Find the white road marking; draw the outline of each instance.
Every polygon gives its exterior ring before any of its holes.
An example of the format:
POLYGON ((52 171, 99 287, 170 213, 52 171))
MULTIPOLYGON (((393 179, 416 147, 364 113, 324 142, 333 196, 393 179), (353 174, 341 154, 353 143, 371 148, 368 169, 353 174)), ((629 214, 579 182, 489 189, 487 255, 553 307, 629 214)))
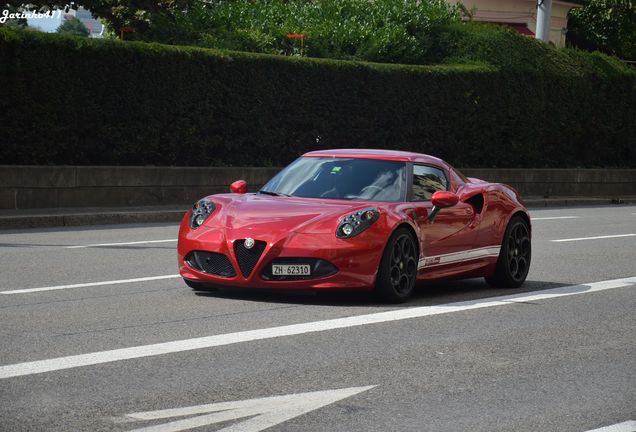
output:
POLYGON ((139 241, 129 242, 111 243, 93 244, 83 245, 65 246, 65 248, 70 249, 90 248, 95 247, 121 246, 126 245, 138 245, 147 244, 162 243, 175 242, 179 239, 166 239, 164 240, 159 240, 139 241))
POLYGON ((225 402, 171 409, 133 413, 125 416, 123 421, 147 421, 177 417, 196 416, 181 420, 177 420, 133 430, 132 432, 176 432, 247 417, 251 418, 219 430, 216 432, 258 432, 299 416, 368 390, 376 386, 365 386, 294 394, 231 402, 225 402))
POLYGON ((0 291, 0 294, 5 294, 5 295, 29 293, 47 291, 88 287, 123 284, 167 279, 180 278, 180 274, 174 274, 172 275, 167 275, 147 277, 128 279, 85 283, 66 285, 51 286, 45 287, 21 289, 4 291, 0 291))
POLYGON ((320 332, 338 329, 404 320, 484 308, 528 302, 596 292, 617 288, 632 287, 636 284, 636 276, 631 277, 557 288, 530 293, 525 293, 432 306, 426 306, 393 310, 370 314, 266 328, 173 341, 69 356, 0 366, 0 379, 29 375, 125 360, 215 347, 266 339, 320 332))
POLYGON ((586 432, 636 432, 636 421, 632 420, 624 422, 592 430, 586 432))
POLYGON ((559 216, 557 217, 531 217, 531 221, 548 220, 552 220, 571 219, 577 219, 581 217, 579 216, 559 216))
POLYGON ((616 238, 629 237, 636 236, 636 234, 631 233, 629 234, 612 235, 600 236, 587 237, 575 238, 563 239, 551 240, 551 242, 566 242, 579 241, 590 240, 603 239, 616 238))

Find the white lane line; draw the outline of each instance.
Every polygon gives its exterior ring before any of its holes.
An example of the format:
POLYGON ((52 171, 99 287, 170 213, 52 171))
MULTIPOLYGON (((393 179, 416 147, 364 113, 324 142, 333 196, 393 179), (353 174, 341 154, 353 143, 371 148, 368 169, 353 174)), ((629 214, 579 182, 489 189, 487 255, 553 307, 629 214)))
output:
POLYGON ((121 284, 141 282, 177 278, 181 277, 178 273, 171 275, 167 275, 147 277, 128 279, 97 282, 53 286, 34 288, 20 289, 16 290, 0 291, 0 294, 5 294, 5 295, 29 293, 47 291, 78 288, 121 284))
POLYGON ((70 249, 90 248, 95 247, 119 246, 126 245, 137 245, 148 244, 161 243, 176 242, 178 239, 166 239, 164 240, 159 240, 139 241, 131 242, 109 243, 93 244, 83 245, 65 246, 65 248, 70 249))
POLYGON ((636 236, 636 234, 631 233, 629 234, 611 235, 601 236, 585 237, 577 238, 559 239, 555 240, 551 240, 551 242, 566 242, 579 241, 590 240, 603 239, 616 238, 629 237, 636 236))
POLYGON ((636 432, 636 422, 635 420, 628 421, 592 430, 586 432, 636 432))
POLYGON ((550 289, 532 293, 526 293, 433 306, 416 307, 348 317, 230 333, 117 349, 0 366, 0 379, 29 375, 125 360, 215 347, 260 340, 340 329, 365 325, 383 323, 470 310, 528 302, 596 292, 618 288, 636 286, 636 275, 632 277, 550 289))
POLYGON ((531 217, 531 221, 548 220, 553 220, 572 219, 577 219, 581 217, 579 216, 559 216, 557 217, 531 217))

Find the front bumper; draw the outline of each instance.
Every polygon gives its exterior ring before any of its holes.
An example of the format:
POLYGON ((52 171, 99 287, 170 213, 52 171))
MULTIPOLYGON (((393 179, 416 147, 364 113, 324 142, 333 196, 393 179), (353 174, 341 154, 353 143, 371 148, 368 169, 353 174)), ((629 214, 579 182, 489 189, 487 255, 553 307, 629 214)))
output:
POLYGON ((202 226, 195 230, 191 229, 185 217, 180 229, 178 247, 178 263, 181 276, 188 280, 216 285, 252 288, 303 290, 326 289, 370 289, 374 286, 377 270, 383 250, 384 243, 380 236, 376 239, 372 236, 361 236, 351 239, 337 239, 333 233, 307 234, 291 232, 279 238, 271 238, 271 232, 258 233, 239 229, 235 230, 202 226), (271 263, 308 264, 312 265, 312 277, 273 277, 271 263), (247 237, 254 238, 256 244, 248 254, 243 243, 247 237))

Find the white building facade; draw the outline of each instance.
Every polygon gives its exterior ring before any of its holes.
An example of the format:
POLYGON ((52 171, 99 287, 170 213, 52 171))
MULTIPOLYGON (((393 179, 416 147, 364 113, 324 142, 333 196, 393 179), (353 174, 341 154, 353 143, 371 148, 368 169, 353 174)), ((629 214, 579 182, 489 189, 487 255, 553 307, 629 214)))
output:
MULTIPOLYGON (((474 21, 487 22, 508 25, 522 34, 532 36, 536 33, 537 17, 537 2, 542 0, 465 0, 461 2, 470 10, 474 8, 476 12, 473 18, 474 21)), ((560 47, 564 47, 567 29, 567 15, 572 8, 581 6, 580 2, 553 0, 551 13, 549 37, 549 41, 560 47)))

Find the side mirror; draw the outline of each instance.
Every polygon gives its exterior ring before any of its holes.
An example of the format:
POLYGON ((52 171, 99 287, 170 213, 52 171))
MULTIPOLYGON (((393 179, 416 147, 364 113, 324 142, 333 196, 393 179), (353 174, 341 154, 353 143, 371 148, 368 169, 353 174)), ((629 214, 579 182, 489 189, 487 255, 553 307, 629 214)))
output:
POLYGON ((247 185, 246 181, 242 180, 237 180, 230 185, 230 191, 233 193, 241 194, 245 194, 247 191, 247 185))
POLYGON ((451 192, 445 191, 436 191, 432 196, 432 203, 435 207, 444 208, 455 206, 459 202, 459 197, 455 194, 451 192))
POLYGON ((455 194, 451 192, 447 191, 438 191, 433 194, 431 199, 433 207, 429 215, 429 221, 433 224, 435 218, 438 213, 442 208, 446 208, 454 206, 458 203, 459 197, 455 194))

